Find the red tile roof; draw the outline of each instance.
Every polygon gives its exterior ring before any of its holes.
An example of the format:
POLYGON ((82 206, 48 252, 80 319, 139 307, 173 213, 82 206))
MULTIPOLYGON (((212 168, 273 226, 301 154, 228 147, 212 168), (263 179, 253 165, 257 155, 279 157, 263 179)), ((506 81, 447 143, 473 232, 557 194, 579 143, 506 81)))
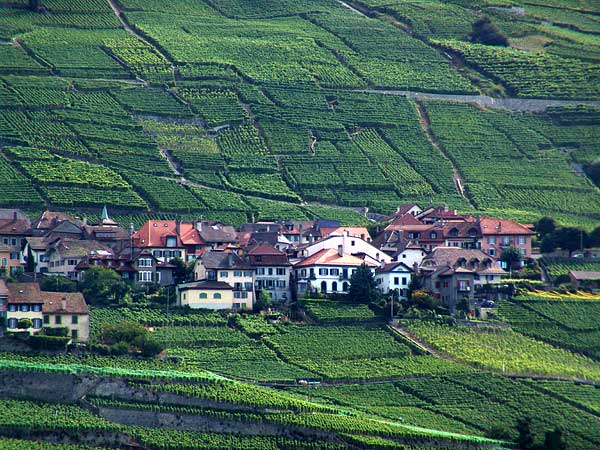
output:
POLYGON ((531 235, 535 234, 533 231, 521 224, 512 220, 483 217, 480 220, 480 224, 483 235, 531 235))
POLYGON ((376 264, 364 261, 360 258, 346 253, 339 257, 338 251, 334 249, 323 249, 295 265, 298 267, 304 267, 314 265, 352 266, 357 267, 365 263, 375 268, 376 264))
POLYGON ((175 236, 177 240, 176 245, 178 247, 182 247, 183 245, 181 240, 176 231, 176 220, 148 220, 138 231, 133 234, 133 238, 134 246, 139 247, 166 247, 166 238, 169 236, 175 236))
POLYGON ((72 314, 88 314, 89 310, 81 293, 49 292, 41 291, 38 283, 11 283, 7 285, 9 293, 8 298, 8 303, 42 304, 42 312, 55 314, 59 313, 72 314))

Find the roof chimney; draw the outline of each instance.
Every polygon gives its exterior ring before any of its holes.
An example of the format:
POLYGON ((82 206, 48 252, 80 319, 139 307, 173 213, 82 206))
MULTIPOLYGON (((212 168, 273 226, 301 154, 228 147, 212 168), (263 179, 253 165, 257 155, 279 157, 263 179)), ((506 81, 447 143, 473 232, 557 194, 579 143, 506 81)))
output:
POLYGON ((61 301, 61 309, 64 311, 66 311, 67 308, 67 304, 66 297, 63 297, 61 301))
POLYGON ((228 264, 228 268, 231 268, 233 265, 233 254, 231 253, 228 254, 228 260, 227 258, 228 264))
POLYGON ((338 255, 339 257, 343 257, 343 245, 338 245, 338 255))
POLYGON ((177 235, 179 236, 180 232, 180 222, 179 220, 175 220, 175 230, 177 235))
POLYGON ((13 213, 13 219, 16 223, 18 215, 17 210, 14 210, 13 213))

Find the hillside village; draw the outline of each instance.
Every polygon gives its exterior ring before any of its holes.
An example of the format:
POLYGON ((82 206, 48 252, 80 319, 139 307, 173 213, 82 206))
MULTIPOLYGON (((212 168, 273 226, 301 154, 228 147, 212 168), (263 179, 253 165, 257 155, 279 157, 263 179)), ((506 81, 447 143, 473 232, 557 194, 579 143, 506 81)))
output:
MULTIPOLYGON (((401 205, 370 232, 365 226, 342 226, 335 220, 294 221, 277 220, 243 224, 237 228, 215 221, 149 220, 137 230, 124 228, 111 219, 105 207, 97 224, 59 212, 45 211, 33 221, 20 210, 0 210, 0 270, 11 282, 2 284, 1 304, 7 331, 17 331, 20 319, 31 319, 32 333, 46 326, 62 326, 61 313, 70 324, 69 335, 75 341, 86 341, 89 334, 86 303, 80 293, 41 292, 38 283, 59 278, 81 283, 90 269, 100 267, 113 271, 125 282, 147 292, 165 289, 175 293, 174 306, 214 310, 251 311, 262 294, 275 307, 284 307, 302 298, 327 295, 343 298, 349 292, 354 274, 362 267, 369 268, 380 296, 401 302, 408 300, 413 290, 424 289, 452 313, 465 300, 472 314, 484 301, 491 305, 501 290, 488 288, 503 286, 510 272, 520 270, 532 256, 533 227, 510 220, 464 215, 443 206, 424 208, 412 203, 401 205), (502 257, 507 249, 513 249, 518 257, 508 261, 502 257)), ((576 272, 569 275, 596 279, 600 278, 595 272, 576 272)))

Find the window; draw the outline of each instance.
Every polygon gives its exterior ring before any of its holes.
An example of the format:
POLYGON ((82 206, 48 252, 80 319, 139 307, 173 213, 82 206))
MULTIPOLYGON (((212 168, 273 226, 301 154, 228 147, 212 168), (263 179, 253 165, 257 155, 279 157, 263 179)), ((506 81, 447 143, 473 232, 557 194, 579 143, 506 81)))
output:
POLYGON ((43 323, 46 324, 50 324, 50 316, 48 315, 44 315, 43 318, 43 323))
POLYGON ((255 257, 255 261, 257 262, 261 262, 262 260, 262 256, 260 255, 256 255, 255 257))
POLYGON ((268 275, 271 276, 273 275, 273 268, 269 267, 268 270, 268 275))
POLYGON ((13 260, 18 260, 19 258, 19 253, 17 252, 11 252, 10 255, 10 259, 13 260))
POLYGON ((355 242, 353 239, 351 242, 351 246, 355 246, 355 242))
POLYGON ((399 277, 394 277, 394 283, 392 284, 397 285, 399 284, 399 277))
POLYGON ((199 299, 207 299, 208 297, 206 293, 200 293, 199 295, 199 299))
POLYGON ((495 256, 496 254, 496 250, 492 248, 488 249, 488 252, 490 256, 495 256))
POLYGON ((306 273, 307 275, 306 269, 301 269, 300 274, 301 277, 306 277, 306 273))
POLYGON ((487 240, 488 244, 495 244, 496 242, 496 237, 494 236, 488 236, 487 240))
POLYGON ((219 292, 213 294, 213 299, 221 299, 222 295, 221 297, 221 293, 217 293, 219 292))
POLYGON ((139 272, 138 273, 138 281, 143 282, 152 282, 152 272, 150 271, 141 271, 139 272))
POLYGON ((524 245, 526 240, 525 241, 525 236, 518 236, 518 244, 520 245, 524 245))
POLYGON ((155 281, 156 283, 160 283, 161 281, 161 274, 162 276, 161 272, 156 272, 155 275, 155 279, 156 277, 155 281))
POLYGON ((245 282, 244 285, 245 290, 249 290, 248 291, 252 289, 252 283, 250 282, 245 282))
POLYGON ((437 232, 431 232, 430 234, 430 238, 433 239, 437 239, 437 232))
POLYGON ((16 312, 18 308, 19 307, 15 304, 9 304, 8 307, 8 311, 11 312, 16 312))
POLYGON ((252 271, 244 271, 244 276, 247 277, 252 277, 252 271))
POLYGON ((510 241, 510 240, 509 236, 503 236, 502 239, 502 245, 509 245, 510 241))
POLYGON ((67 261, 67 265, 76 265, 78 264, 78 260, 74 259, 68 259, 67 261))
POLYGON ((9 239, 7 238, 3 238, 3 244, 8 245, 9 243, 9 239))
POLYGON ((276 286, 279 288, 285 288, 286 286, 286 281, 284 280, 276 280, 276 286))
POLYGON ((329 270, 329 274, 333 276, 338 276, 339 274, 339 269, 335 268, 333 268, 329 270))
POLYGON ((234 271, 234 277, 241 277, 242 275, 242 271, 234 271))
POLYGON ((30 305, 26 304, 21 304, 19 307, 19 311, 22 312, 29 312, 30 310, 30 305))
POLYGON ((258 267, 260 268, 256 268, 256 274, 259 275, 264 275, 265 273, 265 269, 262 267, 258 267))
POLYGON ((453 237, 457 237, 458 235, 458 229, 456 228, 452 228, 449 233, 450 236, 453 237))
POLYGON ((164 256, 164 251, 159 250, 155 250, 152 252, 154 257, 159 258, 160 258, 164 256))
POLYGON ((11 240, 11 244, 12 246, 16 246, 17 244, 17 240, 16 238, 12 238, 11 240))
POLYGON ((57 325, 61 325, 62 323, 62 316, 60 315, 56 315, 55 318, 55 324, 57 325))
POLYGON ((402 285, 405 286, 407 285, 407 281, 408 281, 406 277, 403 277, 402 280, 402 285))
POLYGON ((286 275, 286 269, 284 268, 277 268, 276 270, 276 274, 280 276, 285 275, 286 275))
POLYGON ((72 339, 78 339, 78 330, 71 330, 71 335, 72 339))
POLYGON ((152 259, 150 258, 142 258, 138 260, 138 266, 141 267, 152 267, 152 259))
POLYGON ((322 293, 326 293, 327 291, 327 283, 324 281, 322 281, 321 284, 321 291, 322 293))
POLYGON ((72 315, 71 319, 71 323, 75 325, 79 324, 78 323, 78 316, 76 315, 72 315))
POLYGON ((459 280, 457 286, 459 291, 466 291, 470 290, 470 285, 469 281, 465 280, 459 280))
POLYGON ((42 328, 42 320, 38 318, 32 320, 33 328, 38 329, 42 328))
POLYGON ((226 271, 221 271, 220 273, 220 277, 223 278, 228 278, 228 272, 226 271))
POLYGON ((239 309, 240 307, 240 303, 233 303, 233 308, 239 309))
POLYGON ((402 258, 407 258, 407 256, 404 252, 402 255, 402 258))
POLYGON ((332 292, 337 292, 337 282, 333 282, 332 285, 332 292))
POLYGON ((15 329, 13 328, 17 328, 17 324, 18 322, 16 318, 12 318, 8 320, 8 328, 15 329))
POLYGON ((435 288, 438 289, 440 288, 440 283, 441 282, 437 281, 435 283, 435 288))
POLYGON ((328 274, 328 269, 326 268, 320 268, 319 271, 319 275, 323 276, 327 276, 328 274))
POLYGON ((7 258, 2 258, 2 266, 7 266, 8 263, 7 258))
POLYGON ((174 236, 168 236, 166 240, 166 247, 172 248, 177 246, 177 238, 174 236))

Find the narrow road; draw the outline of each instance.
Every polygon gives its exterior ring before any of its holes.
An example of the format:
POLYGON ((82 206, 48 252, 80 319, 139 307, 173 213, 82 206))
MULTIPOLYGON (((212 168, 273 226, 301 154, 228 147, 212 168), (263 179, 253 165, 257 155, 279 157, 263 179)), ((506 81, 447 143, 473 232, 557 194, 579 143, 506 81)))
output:
POLYGON ((452 101, 464 103, 474 103, 486 108, 513 110, 511 111, 543 112, 547 107, 560 106, 576 105, 585 104, 600 107, 600 101, 592 100, 570 100, 548 99, 501 98, 495 98, 483 95, 435 94, 437 93, 418 92, 402 90, 378 90, 370 89, 368 90, 355 90, 355 92, 384 95, 399 96, 417 100, 439 100, 452 101))
POLYGON ((364 17, 368 17, 360 11, 356 9, 350 5, 340 0, 338 0, 338 3, 344 7, 355 13, 364 17))
POLYGON ((447 159, 452 166, 454 183, 458 193, 462 197, 474 208, 476 207, 464 193, 464 186, 465 184, 464 179, 458 168, 454 163, 431 130, 429 118, 425 109, 420 102, 416 102, 416 108, 420 124, 430 143, 445 159, 447 159))

